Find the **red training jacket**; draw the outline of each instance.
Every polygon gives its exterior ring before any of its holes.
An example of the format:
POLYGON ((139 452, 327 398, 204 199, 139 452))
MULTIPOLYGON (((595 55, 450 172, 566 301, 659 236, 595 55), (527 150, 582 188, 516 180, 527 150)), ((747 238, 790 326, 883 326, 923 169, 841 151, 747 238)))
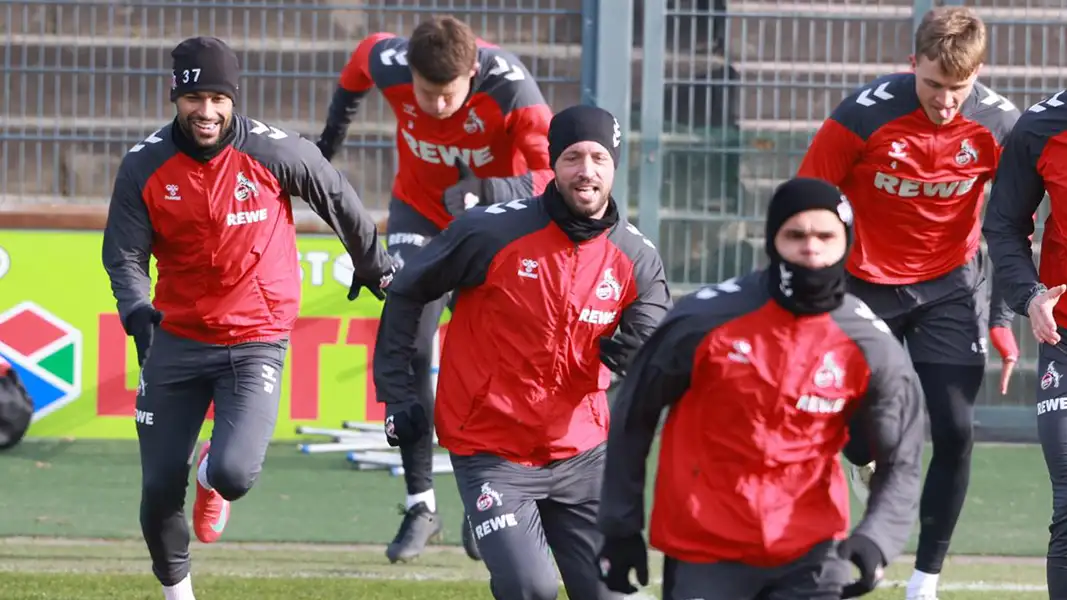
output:
POLYGON ((213 345, 282 339, 289 335, 297 318, 301 290, 291 198, 299 195, 340 235, 359 276, 376 281, 389 263, 374 222, 351 186, 322 156, 313 143, 295 134, 235 113, 232 123, 236 130, 232 143, 205 163, 180 151, 173 140, 174 122, 154 132, 127 152, 119 168, 104 233, 102 256, 123 323, 134 310, 150 303, 164 315, 161 327, 173 335, 213 345), (152 299, 148 256, 155 256, 158 278, 152 299))
POLYGON ((821 178, 838 186, 851 202, 855 215, 855 242, 847 265, 851 274, 871 283, 900 285, 933 280, 969 262, 980 248, 980 218, 984 189, 997 168, 1002 141, 1020 114, 1011 102, 978 82, 955 119, 940 126, 933 124, 919 104, 914 73, 898 73, 879 78, 845 98, 817 132, 800 167, 797 176, 821 178))
POLYGON ((697 563, 732 561, 771 568, 796 560, 820 543, 849 534, 849 491, 839 459, 854 414, 869 428, 877 465, 868 512, 855 531, 872 539, 889 561, 901 552, 917 517, 924 435, 923 394, 903 347, 867 306, 849 294, 840 308, 823 315, 797 316, 778 305, 769 294, 765 270, 738 280, 707 287, 679 301, 635 357, 615 403, 606 459, 604 489, 598 520, 604 536, 617 538, 640 534, 643 526, 646 461, 663 409, 670 408, 662 436, 650 530, 650 544, 674 559, 697 563))
POLYGON ((469 210, 409 260, 391 285, 379 329, 374 360, 374 375, 380 401, 403 403, 415 397, 410 365, 422 307, 456 288, 458 298, 443 346, 435 409, 437 433, 442 446, 461 456, 487 452, 517 463, 539 465, 572 457, 605 441, 610 419, 606 395, 611 375, 601 361, 600 340, 619 330, 639 342, 647 338, 671 304, 661 260, 651 243, 632 226, 621 220, 605 231, 579 239, 571 238, 551 217, 546 203, 562 201, 551 185, 544 196, 469 210))
POLYGON ((418 108, 413 89, 411 72, 406 59, 408 40, 390 33, 375 33, 361 42, 342 71, 319 144, 329 159, 341 146, 362 98, 374 87, 379 87, 397 118, 396 141, 400 161, 392 192, 396 198, 409 204, 442 229, 453 219, 442 204, 443 191, 458 182, 457 160, 467 164, 476 176, 489 181, 493 188, 488 195, 496 201, 524 198, 540 193, 553 175, 549 161, 547 135, 552 113, 532 75, 515 55, 479 40, 478 57, 479 70, 473 81, 471 94, 463 109, 444 121, 425 115, 418 108))

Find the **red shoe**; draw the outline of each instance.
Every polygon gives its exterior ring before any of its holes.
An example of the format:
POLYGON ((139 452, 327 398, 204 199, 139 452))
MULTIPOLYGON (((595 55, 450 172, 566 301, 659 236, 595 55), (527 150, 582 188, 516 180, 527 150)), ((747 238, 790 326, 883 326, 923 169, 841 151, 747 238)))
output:
MULTIPOLYGON (((213 543, 220 538, 227 523, 230 513, 230 502, 224 499, 217 491, 204 488, 197 477, 196 496, 193 515, 193 528, 196 536, 202 543, 213 543)), ((200 464, 207 458, 210 445, 210 440, 202 445, 197 462, 197 473, 199 473, 200 464)))

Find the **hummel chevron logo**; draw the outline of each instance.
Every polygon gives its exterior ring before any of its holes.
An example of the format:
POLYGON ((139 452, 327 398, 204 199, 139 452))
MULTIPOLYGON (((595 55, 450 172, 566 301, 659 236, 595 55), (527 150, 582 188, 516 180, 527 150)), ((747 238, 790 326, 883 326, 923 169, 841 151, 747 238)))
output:
POLYGON ((1065 103, 1060 98, 1067 90, 1061 90, 1061 91, 1046 99, 1031 106, 1028 110, 1028 112, 1040 113, 1050 108, 1057 108, 1063 106, 1065 103))
POLYGON ((1001 110, 1007 112, 1016 109, 1015 105, 1008 99, 996 93, 991 90, 987 90, 989 94, 981 100, 981 104, 989 106, 995 106, 1001 110))
POLYGON ((855 102, 863 106, 869 107, 877 103, 877 100, 871 98, 872 94, 876 99, 889 100, 894 98, 895 96, 886 91, 889 84, 889 81, 880 85, 872 91, 871 89, 866 89, 861 92, 856 99, 855 102))

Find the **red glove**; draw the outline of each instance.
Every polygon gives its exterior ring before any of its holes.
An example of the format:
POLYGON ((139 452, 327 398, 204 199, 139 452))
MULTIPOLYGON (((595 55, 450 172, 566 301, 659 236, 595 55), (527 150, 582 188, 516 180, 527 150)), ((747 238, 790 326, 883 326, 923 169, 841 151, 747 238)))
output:
POLYGON ((1001 357, 1002 363, 1002 372, 1000 382, 1000 391, 1002 395, 1007 394, 1008 384, 1015 365, 1018 362, 1019 352, 1018 344, 1011 328, 1002 326, 995 326, 990 329, 990 338, 993 345, 1001 357))

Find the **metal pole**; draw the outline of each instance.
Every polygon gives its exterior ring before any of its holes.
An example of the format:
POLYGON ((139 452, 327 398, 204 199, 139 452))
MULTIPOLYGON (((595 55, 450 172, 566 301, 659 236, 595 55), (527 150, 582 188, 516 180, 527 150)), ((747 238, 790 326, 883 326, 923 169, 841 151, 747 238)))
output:
POLYGON ((638 206, 638 224, 643 234, 654 244, 658 245, 660 229, 659 215, 663 174, 662 134, 664 121, 664 106, 663 99, 665 87, 666 10, 664 1, 647 0, 644 4, 640 137, 640 180, 638 206))
POLYGON ((599 4, 598 0, 582 0, 581 11, 582 26, 581 31, 582 38, 581 73, 581 104, 590 105, 596 105, 597 59, 598 31, 598 20, 599 4))
POLYGON ((595 89, 594 104, 612 113, 617 119, 624 134, 624 142, 621 147, 619 163, 620 167, 616 172, 612 194, 618 203, 621 216, 625 218, 628 212, 629 152, 629 142, 626 135, 630 130, 631 108, 631 67, 633 43, 633 0, 596 0, 597 5, 596 20, 596 50, 595 89))

